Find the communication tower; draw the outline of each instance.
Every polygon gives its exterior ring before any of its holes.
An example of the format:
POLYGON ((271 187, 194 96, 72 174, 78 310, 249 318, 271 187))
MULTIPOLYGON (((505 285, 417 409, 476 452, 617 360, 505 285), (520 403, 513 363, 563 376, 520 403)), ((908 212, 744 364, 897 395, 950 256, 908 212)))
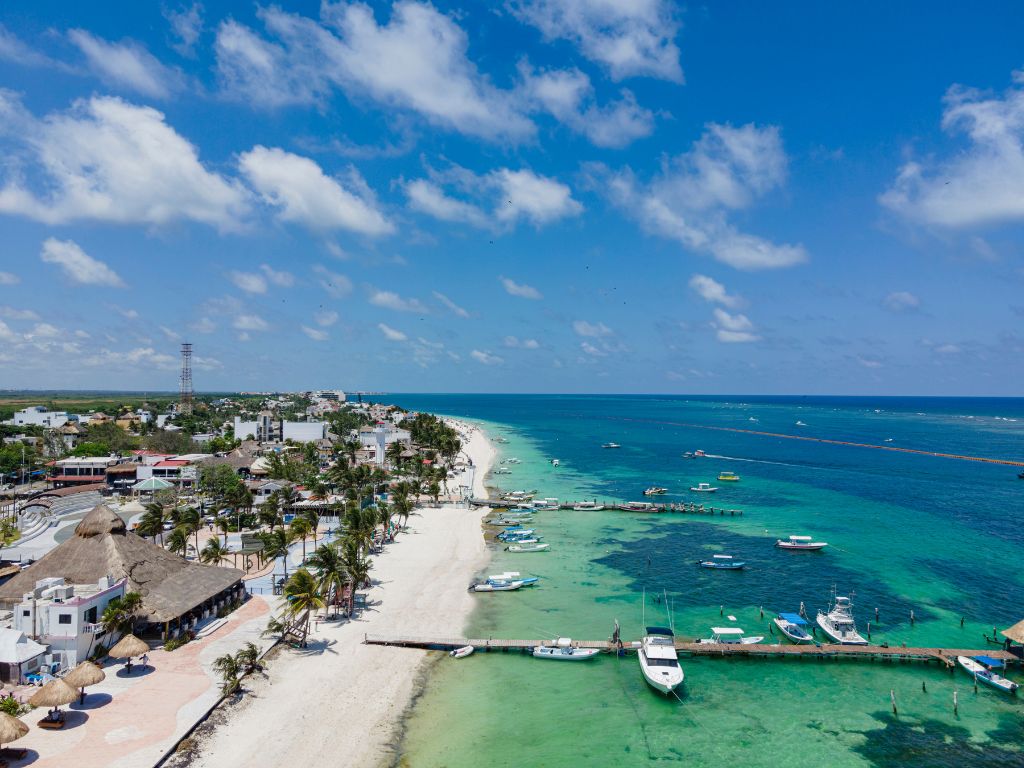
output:
POLYGON ((179 413, 186 414, 191 414, 193 409, 192 359, 192 343, 183 343, 181 346, 181 355, 182 365, 180 379, 180 392, 179 413))

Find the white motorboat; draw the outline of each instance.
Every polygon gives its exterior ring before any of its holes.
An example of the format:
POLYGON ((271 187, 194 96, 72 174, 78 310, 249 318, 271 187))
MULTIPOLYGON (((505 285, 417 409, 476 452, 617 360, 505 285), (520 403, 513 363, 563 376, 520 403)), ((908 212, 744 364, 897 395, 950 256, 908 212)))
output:
POLYGON ((558 498, 548 497, 543 499, 533 501, 532 508, 536 511, 551 511, 560 509, 558 498))
POLYGON ((806 620, 798 614, 792 613, 780 613, 773 620, 773 622, 783 635, 794 644, 811 644, 814 640, 813 636, 805 629, 810 626, 806 620))
POLYGON ((507 552, 518 553, 539 552, 547 550, 550 545, 547 543, 532 543, 530 544, 513 544, 505 548, 507 552))
POLYGON ((574 504, 573 509, 575 511, 599 511, 604 510, 604 506, 596 502, 582 501, 574 504))
POLYGON ((449 656, 458 659, 466 657, 473 654, 475 648, 471 645, 467 645, 453 650, 449 652, 449 656))
POLYGON ((648 496, 659 495, 663 495, 667 493, 668 489, 664 487, 655 486, 651 486, 643 491, 643 495, 648 496))
POLYGON ((701 644, 727 644, 750 645, 759 643, 764 640, 764 636, 744 636, 742 628, 732 627, 711 627, 713 637, 697 641, 701 644))
POLYGON ((514 591, 519 589, 524 585, 522 581, 506 579, 489 579, 485 582, 476 583, 470 586, 470 591, 477 592, 491 592, 514 591))
POLYGON ((990 686, 1009 693, 1015 693, 1020 686, 1016 683, 1000 675, 993 670, 1006 666, 1001 660, 985 656, 968 657, 964 656, 957 656, 957 662, 962 668, 978 680, 990 686))
POLYGON ((551 464, 556 467, 560 465, 560 460, 556 458, 552 459, 551 460, 551 464))
POLYGON ((852 614, 852 604, 849 597, 834 595, 834 603, 827 614, 819 610, 817 617, 817 625, 831 638, 841 645, 867 645, 868 641, 858 633, 852 614))
POLYGON ((690 491, 695 492, 699 492, 706 493, 715 492, 719 489, 710 485, 710 483, 702 482, 694 487, 690 487, 690 491))
POLYGON ((814 542, 811 536, 796 535, 792 535, 785 540, 781 539, 777 540, 776 546, 784 549, 800 551, 818 551, 828 546, 827 542, 814 542))
POLYGON ((535 646, 532 651, 533 658, 568 661, 585 661, 593 658, 599 653, 599 649, 588 649, 573 647, 571 638, 558 638, 553 646, 535 646))
POLYGON ((637 654, 642 674, 649 685, 659 691, 666 694, 671 693, 684 682, 684 673, 679 663, 674 644, 674 634, 671 629, 663 627, 647 627, 645 635, 642 639, 637 654))
POLYGON ((487 581, 508 581, 513 580, 521 582, 523 586, 531 586, 539 582, 539 577, 523 577, 521 572, 503 572, 505 573, 490 575, 487 581))
POLYGON ((493 474, 502 475, 510 475, 512 470, 505 468, 499 467, 493 470, 493 474))
POLYGON ((607 449, 616 449, 622 447, 618 444, 613 442, 609 442, 602 445, 602 448, 607 449))
POLYGON ((654 503, 648 502, 637 502, 627 502, 624 504, 619 506, 619 510, 630 512, 657 512, 658 508, 654 503))

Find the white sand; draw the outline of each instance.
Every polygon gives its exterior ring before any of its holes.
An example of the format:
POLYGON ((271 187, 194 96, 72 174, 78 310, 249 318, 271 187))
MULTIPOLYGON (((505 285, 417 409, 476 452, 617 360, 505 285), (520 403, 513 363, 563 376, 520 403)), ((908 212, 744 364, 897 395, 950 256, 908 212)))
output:
MULTIPOLYGON (((286 649, 269 665, 268 678, 246 681, 249 691, 240 705, 227 709, 227 721, 203 742, 194 766, 217 768, 334 764, 354 767, 379 765, 389 757, 388 747, 397 733, 396 725, 412 698, 414 681, 427 653, 418 650, 362 645, 363 634, 459 635, 475 602, 466 586, 487 561, 480 525, 482 511, 448 506, 423 509, 409 520, 410 529, 373 560, 374 587, 367 593, 370 607, 349 624, 321 623, 305 652, 286 649)), ((457 427, 470 438, 464 451, 476 468, 473 484, 476 495, 485 496, 484 479, 495 452, 480 429, 461 423, 457 427)))

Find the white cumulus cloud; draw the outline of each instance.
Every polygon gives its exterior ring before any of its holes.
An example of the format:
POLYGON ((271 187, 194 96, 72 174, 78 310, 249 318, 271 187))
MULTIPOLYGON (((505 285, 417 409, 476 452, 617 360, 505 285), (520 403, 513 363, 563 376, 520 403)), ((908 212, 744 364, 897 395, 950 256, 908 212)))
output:
POLYGON ((525 284, 518 283, 511 279, 503 276, 499 278, 506 292, 513 296, 533 300, 539 300, 543 298, 541 292, 532 286, 525 284))
POLYGON ((893 312, 900 312, 916 310, 920 307, 920 301, 916 295, 906 291, 896 291, 888 294, 883 300, 883 306, 893 312))
POLYGON ((140 44, 134 41, 110 42, 81 29, 71 29, 67 36, 86 58, 89 68, 102 80, 109 85, 128 89, 149 97, 164 99, 183 86, 184 79, 180 72, 164 65, 140 44))
POLYGON ((315 314, 315 322, 322 327, 329 327, 334 325, 339 319, 339 315, 337 312, 330 310, 322 311, 315 314))
POLYGON ((234 285, 244 292, 255 294, 265 294, 267 291, 267 282, 261 275, 254 273, 249 273, 234 271, 229 272, 229 278, 234 285))
POLYGON ((114 287, 125 287, 125 283, 117 273, 104 263, 86 254, 75 242, 70 240, 62 241, 55 238, 48 238, 43 244, 40 258, 44 262, 58 265, 67 278, 78 284, 114 287))
POLYGON ((470 356, 482 364, 490 366, 503 364, 504 360, 499 356, 495 355, 488 351, 474 349, 471 351, 470 356))
POLYGON ((402 342, 407 341, 408 338, 406 334, 383 323, 379 323, 378 328, 388 341, 402 342))
POLYGON ((755 332, 754 324, 743 313, 731 314, 720 308, 713 309, 717 340, 726 343, 737 343, 752 342, 761 338, 755 332))
POLYGON ((467 310, 457 304, 446 295, 434 290, 433 295, 437 300, 454 314, 461 318, 469 318, 470 314, 467 310))
POLYGON ((0 271, 0 285, 5 286, 15 285, 20 283, 20 278, 16 275, 10 272, 0 271))
POLYGON ((404 298, 395 292, 383 290, 371 289, 369 297, 369 302, 373 305, 397 311, 423 313, 428 313, 429 311, 423 303, 417 299, 413 298, 412 299, 404 298))
POLYGON ((312 270, 318 277, 318 281, 321 286, 328 294, 334 298, 342 298, 352 293, 352 281, 345 275, 331 271, 321 265, 315 265, 312 270))
POLYGON ((576 333, 581 336, 595 338, 611 336, 613 333, 612 329, 602 322, 594 323, 582 320, 577 320, 573 322, 573 328, 576 333))
POLYGON ((520 338, 510 335, 504 338, 503 344, 506 348, 535 350, 540 348, 540 344, 536 339, 528 338, 520 338))
POLYGON ((718 303, 731 308, 738 306, 742 303, 739 297, 728 294, 724 285, 705 275, 696 274, 689 280, 689 287, 699 294, 705 300, 712 303, 718 303))
POLYGON ((315 341, 321 342, 329 340, 329 334, 325 331, 304 325, 302 325, 301 329, 306 336, 315 341))
POLYGON ((233 320, 233 327, 238 330, 243 331, 265 331, 269 329, 267 322, 257 315, 253 314, 240 314, 233 320))

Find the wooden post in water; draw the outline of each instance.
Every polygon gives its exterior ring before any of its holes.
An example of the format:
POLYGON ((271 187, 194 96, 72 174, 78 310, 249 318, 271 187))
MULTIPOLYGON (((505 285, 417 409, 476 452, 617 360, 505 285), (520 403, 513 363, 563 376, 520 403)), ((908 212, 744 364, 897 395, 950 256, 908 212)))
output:
POLYGON ((890 695, 893 714, 898 716, 898 712, 895 694, 893 689, 890 690, 890 695))
POLYGON ((954 714, 958 716, 958 695, 956 690, 954 690, 953 695, 953 704, 954 714))
POLYGON ((912 627, 915 623, 915 620, 914 611, 912 608, 910 611, 910 622, 912 627))

